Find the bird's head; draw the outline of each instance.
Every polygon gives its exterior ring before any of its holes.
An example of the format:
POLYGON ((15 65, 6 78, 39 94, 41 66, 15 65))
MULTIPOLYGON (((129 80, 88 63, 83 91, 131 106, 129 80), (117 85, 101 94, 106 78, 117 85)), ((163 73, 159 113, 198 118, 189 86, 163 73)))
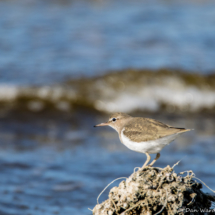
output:
POLYGON ((118 112, 113 114, 112 114, 109 118, 107 122, 96 125, 93 127, 105 126, 109 126, 116 130, 118 132, 120 131, 124 124, 132 118, 130 115, 124 113, 118 112))

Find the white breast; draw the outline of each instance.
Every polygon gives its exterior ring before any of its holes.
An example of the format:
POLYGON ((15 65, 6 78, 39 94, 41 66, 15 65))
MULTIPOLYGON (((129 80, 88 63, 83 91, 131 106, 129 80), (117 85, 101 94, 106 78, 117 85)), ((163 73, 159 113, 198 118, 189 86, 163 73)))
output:
POLYGON ((174 140, 180 133, 178 133, 160 138, 156 140, 147 141, 145 142, 134 142, 132 141, 127 137, 123 134, 124 128, 121 132, 121 139, 122 143, 130 149, 137 152, 144 153, 154 154, 160 152, 163 148, 164 147, 174 140))

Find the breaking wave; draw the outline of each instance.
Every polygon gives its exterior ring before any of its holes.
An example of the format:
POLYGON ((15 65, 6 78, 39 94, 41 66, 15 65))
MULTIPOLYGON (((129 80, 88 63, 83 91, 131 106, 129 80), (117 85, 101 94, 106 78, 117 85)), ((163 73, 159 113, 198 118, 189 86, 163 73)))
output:
POLYGON ((6 85, 0 85, 0 97, 1 109, 22 109, 30 111, 41 111, 47 109, 52 109, 64 111, 70 111, 77 107, 83 106, 105 112, 111 112, 115 111, 130 112, 137 110, 155 112, 163 110, 170 112, 178 111, 187 112, 198 112, 204 110, 215 112, 215 75, 211 74, 206 76, 192 73, 187 73, 179 71, 161 70, 157 71, 141 70, 132 70, 128 70, 113 72, 103 76, 94 78, 71 80, 50 86, 25 87, 6 85))

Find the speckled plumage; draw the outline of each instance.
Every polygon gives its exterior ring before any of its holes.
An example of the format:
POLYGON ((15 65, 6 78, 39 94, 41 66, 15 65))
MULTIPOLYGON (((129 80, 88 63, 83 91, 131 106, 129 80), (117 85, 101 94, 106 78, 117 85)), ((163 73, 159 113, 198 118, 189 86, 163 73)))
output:
POLYGON ((138 142, 144 142, 152 140, 154 140, 167 136, 177 133, 178 133, 189 131, 183 128, 176 128, 165 124, 156 120, 147 118, 135 117, 134 117, 125 124, 124 124, 123 128, 124 128, 123 134, 128 137, 131 141, 138 142))

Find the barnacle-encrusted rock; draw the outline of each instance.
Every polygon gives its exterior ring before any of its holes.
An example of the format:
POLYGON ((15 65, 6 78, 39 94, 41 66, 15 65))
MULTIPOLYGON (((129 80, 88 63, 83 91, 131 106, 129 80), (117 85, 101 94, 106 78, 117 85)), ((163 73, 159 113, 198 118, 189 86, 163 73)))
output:
POLYGON ((113 187, 110 191, 108 199, 102 203, 95 206, 93 210, 93 215, 142 215, 169 214, 167 215, 184 214, 215 214, 215 213, 211 207, 213 202, 215 202, 215 197, 211 195, 201 192, 202 184, 194 181, 193 177, 194 175, 192 171, 186 172, 187 176, 182 177, 183 173, 176 174, 170 166, 165 167, 167 168, 161 169, 152 167, 148 167, 143 170, 139 170, 135 172, 128 178, 120 183, 118 187, 113 187))

